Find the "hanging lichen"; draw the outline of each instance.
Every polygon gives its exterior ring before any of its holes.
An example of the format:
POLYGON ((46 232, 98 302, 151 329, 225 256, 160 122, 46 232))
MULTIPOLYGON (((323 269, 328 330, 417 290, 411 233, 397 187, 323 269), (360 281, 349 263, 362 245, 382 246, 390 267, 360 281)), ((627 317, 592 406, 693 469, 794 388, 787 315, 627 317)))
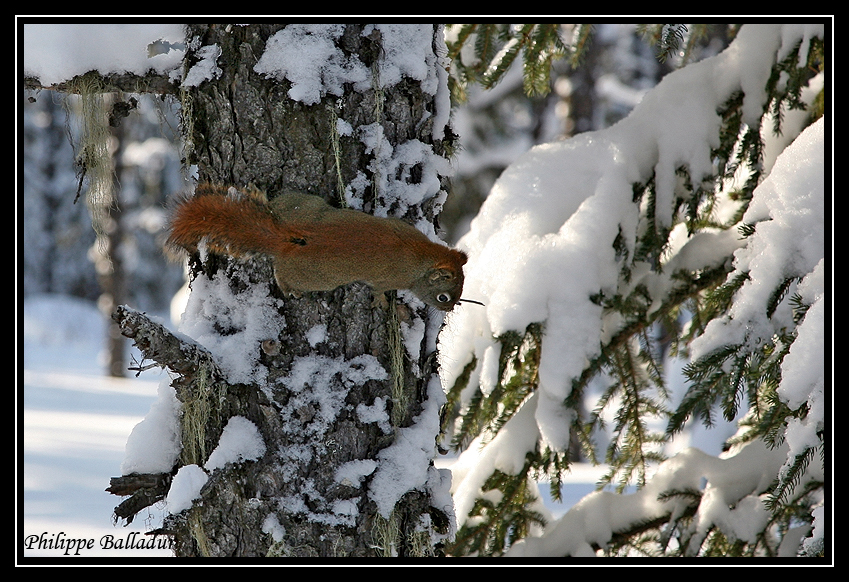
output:
POLYGON ((392 511, 387 519, 380 514, 376 515, 372 524, 372 536, 373 542, 372 547, 379 557, 396 557, 398 550, 398 542, 400 534, 400 526, 395 511, 392 511))
POLYGON ((340 119, 334 105, 328 103, 327 108, 330 114, 330 126, 331 144, 333 151, 334 163, 337 180, 337 192, 341 207, 348 207, 345 197, 345 185, 341 168, 341 148, 339 126, 338 124, 340 119))
POLYGON ((113 168, 109 145, 111 134, 108 121, 109 115, 105 102, 111 98, 98 73, 88 73, 74 79, 68 83, 70 92, 79 94, 79 109, 77 117, 80 121, 76 160, 79 178, 77 198, 81 192, 83 183, 87 178, 88 186, 86 198, 94 229, 100 245, 104 245, 109 217, 109 210, 114 203, 113 168))
POLYGON ((410 415, 409 407, 410 403, 409 395, 405 389, 405 384, 403 374, 403 342, 395 301, 390 301, 389 306, 389 318, 387 322, 387 338, 389 347, 390 363, 390 372, 392 380, 392 401, 391 420, 392 426, 397 427, 405 425, 410 415))
POLYGON ((195 383, 191 391, 187 391, 183 397, 181 423, 182 461, 183 465, 196 464, 201 465, 207 460, 206 441, 206 428, 211 414, 219 414, 223 396, 220 391, 220 387, 216 388, 214 384, 210 382, 211 373, 207 367, 200 365, 195 378, 195 383))

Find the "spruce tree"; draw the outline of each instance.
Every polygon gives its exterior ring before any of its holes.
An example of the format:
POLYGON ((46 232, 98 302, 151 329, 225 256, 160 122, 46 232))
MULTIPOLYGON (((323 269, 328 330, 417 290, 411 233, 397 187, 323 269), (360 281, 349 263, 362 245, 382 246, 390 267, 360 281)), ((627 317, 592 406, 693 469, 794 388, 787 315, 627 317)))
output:
MULTIPOLYGON (((492 330, 497 317, 453 315, 441 337, 442 354, 450 363, 447 375, 448 406, 443 425, 448 444, 479 464, 454 483, 460 529, 450 552, 459 555, 501 555, 515 544, 513 555, 580 555, 602 549, 609 555, 777 555, 785 537, 789 545, 820 513, 825 430, 822 424, 822 385, 805 386, 809 398, 789 397, 782 383, 782 366, 804 332, 800 327, 815 304, 820 318, 823 303, 815 291, 823 266, 789 260, 782 276, 762 282, 772 286, 756 315, 750 314, 755 331, 739 323, 740 312, 752 301, 750 270, 757 267, 731 255, 737 248, 760 244, 757 235, 771 228, 774 217, 749 207, 754 192, 769 174, 764 152, 766 140, 787 130, 782 121, 789 111, 809 110, 808 124, 822 116, 822 90, 806 101, 802 96, 812 78, 824 71, 824 35, 789 25, 794 42, 774 40, 778 25, 763 25, 761 47, 754 33, 728 50, 772 51, 773 60, 761 86, 736 85, 714 111, 693 113, 717 116, 716 134, 710 136, 711 169, 654 158, 651 171, 630 183, 634 220, 609 227, 595 223, 619 270, 614 282, 586 295, 586 310, 598 313, 599 344, 586 347, 586 360, 569 377, 540 379, 547 371, 540 357, 584 338, 565 334, 550 305, 557 293, 524 294, 549 301, 548 317, 517 328, 492 330), (720 416, 732 422, 745 412, 738 433, 725 444, 730 454, 749 444, 788 460, 751 496, 767 515, 755 535, 744 539, 726 525, 706 518, 712 486, 656 489, 647 485, 659 465, 672 472, 664 446, 692 421, 712 426, 720 416), (621 523, 586 546, 556 546, 554 523, 536 540, 545 523, 533 483, 548 479, 552 498, 559 499, 562 479, 573 461, 566 435, 581 442, 584 456, 610 467, 598 487, 612 486, 621 494, 628 486, 678 509, 621 523), (666 354, 691 359, 684 372, 689 388, 677 406, 670 398, 666 354), (715 249, 712 261, 695 261, 699 243, 715 249), (784 443, 790 433, 808 435, 804 443, 784 443), (596 441, 607 430, 611 436, 602 451, 596 441), (746 94, 762 92, 767 96, 761 104, 746 94), (738 330, 732 341, 717 329, 738 330), (558 401, 546 391, 567 395, 558 401), (552 391, 553 381, 567 385, 552 391)), ((521 57, 527 92, 545 91, 552 58, 567 56, 576 64, 591 36, 591 27, 576 25, 571 43, 561 40, 556 25, 490 25, 461 25, 449 54, 459 56, 466 45, 476 58, 455 60, 455 96, 470 82, 493 86, 512 61, 521 57)), ((685 64, 704 25, 644 26, 645 35, 656 43, 660 60, 683 51, 685 64)), ((493 248, 508 249, 486 233, 503 231, 482 224, 459 243, 473 249, 471 263, 493 248)), ((521 199, 498 198, 492 221, 522 215, 521 199)), ((799 546, 800 555, 823 555, 821 536, 799 546)), ((647 133, 642 147, 651 152, 662 146, 647 133)), ((522 255, 500 257, 500 265, 529 258, 525 249, 522 255)), ((504 191, 515 185, 509 168, 502 177, 504 191)), ((516 172, 516 181, 534 182, 533 172, 516 172)), ((689 468, 700 462, 684 456, 673 461, 689 468)), ((472 274, 471 289, 496 289, 485 278, 478 288, 472 274)), ((592 496, 582 503, 586 512, 603 498, 592 496)), ((480 298, 506 309, 502 296, 480 298)), ((508 301, 520 302, 522 295, 505 293, 508 301)), ((525 236, 542 236, 532 228, 525 236)), ((572 515, 560 520, 565 529, 572 515)), ((600 221, 617 219, 599 214, 600 221)))
MULTIPOLYGON (((107 490, 124 498, 114 511, 116 519, 130 521, 144 508, 165 499, 167 517, 152 534, 172 537, 178 557, 263 556, 325 557, 424 556, 439 554, 454 525, 446 474, 433 467, 442 395, 436 373, 435 339, 442 316, 406 292, 392 293, 386 308, 374 304, 370 288, 358 282, 332 291, 290 298, 276 287, 268 256, 243 261, 212 253, 197 252, 188 257, 192 292, 179 335, 139 311, 120 305, 113 317, 146 359, 137 368, 166 367, 172 377, 161 390, 159 410, 172 410, 164 432, 172 436, 142 444, 144 429, 132 434, 127 451, 155 450, 163 454, 130 456, 107 490), (239 455, 220 458, 227 438, 241 442, 239 455)), ((144 90, 173 95, 180 101, 185 163, 196 167, 198 180, 261 190, 272 198, 292 189, 321 197, 333 205, 405 219, 436 239, 435 221, 445 197, 448 160, 454 138, 448 126, 449 104, 442 59, 444 44, 440 25, 188 24, 182 70, 163 75, 92 73, 52 88, 83 92, 94 102, 102 92, 144 90)), ((95 149, 105 144, 94 142, 86 160, 90 189, 95 189, 95 149)), ((106 114, 91 114, 89 122, 102 127, 106 114)), ((163 422, 150 417, 141 424, 163 422)))

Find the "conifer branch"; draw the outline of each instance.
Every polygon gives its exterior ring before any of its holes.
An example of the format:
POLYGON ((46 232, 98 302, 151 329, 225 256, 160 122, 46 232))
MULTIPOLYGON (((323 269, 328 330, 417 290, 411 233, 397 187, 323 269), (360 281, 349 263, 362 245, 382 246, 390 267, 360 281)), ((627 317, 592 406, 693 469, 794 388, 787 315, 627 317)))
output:
POLYGON ((528 508, 538 499, 531 491, 531 484, 528 478, 530 464, 526 463, 523 469, 516 475, 510 475, 497 470, 488 478, 482 488, 484 493, 497 490, 500 494, 500 499, 496 502, 486 497, 478 498, 469 514, 470 519, 458 531, 454 541, 448 550, 451 555, 476 555, 499 556, 517 540, 527 536, 532 526, 545 526, 545 520, 540 513, 528 508))
MULTIPOLYGON (((612 245, 619 270, 619 288, 601 290, 589 299, 603 309, 604 321, 617 323, 572 383, 564 406, 577 413, 571 429, 590 457, 594 458, 593 430, 605 427, 602 412, 616 401, 611 430, 614 434, 605 454, 611 470, 601 482, 618 479, 619 491, 632 480, 642 487, 648 466, 662 460, 661 447, 694 418, 712 426, 720 413, 727 420, 735 420, 744 405, 749 409, 729 447, 759 438, 772 445, 780 444, 789 418, 804 418, 806 407, 791 411, 776 393, 781 381, 781 363, 795 340, 796 329, 786 329, 786 305, 792 309, 794 326, 799 326, 808 308, 794 290, 801 278, 794 274, 776 283, 763 309, 768 320, 780 313, 784 319, 771 337, 735 340, 690 363, 683 372, 690 385, 677 409, 668 412, 661 349, 648 330, 658 324, 671 331, 669 353, 686 357, 689 344, 703 333, 711 321, 727 316, 740 291, 751 280, 747 271, 735 271, 730 257, 696 270, 674 270, 671 233, 681 222, 691 236, 710 230, 738 229, 742 239, 755 235, 758 225, 740 223, 764 174, 762 129, 743 116, 744 93, 737 90, 717 110, 720 120, 718 139, 711 151, 716 171, 713 176, 694 175, 686 165, 673 168, 678 180, 674 201, 664 209, 658 206, 654 176, 633 185, 633 202, 640 207, 639 228, 626 230, 621 224, 612 245), (605 372, 612 381, 586 420, 580 413, 588 384, 605 372), (646 422, 651 416, 669 417, 664 434, 651 433, 646 422), (736 203, 735 213, 717 218, 716 209, 729 200, 736 203), (676 317, 685 309, 691 314, 688 325, 680 330, 676 317), (655 289, 663 289, 663 296, 653 296, 655 289), (742 176, 744 183, 728 186, 742 176)), ((461 448, 480 435, 494 436, 537 385, 533 370, 539 358, 523 361, 519 347, 531 338, 538 351, 545 344, 544 332, 536 339, 529 328, 494 338, 501 350, 497 384, 484 392, 467 384, 480 363, 473 357, 448 395, 461 419, 454 443, 461 448), (473 392, 461 406, 460 394, 473 392)), ((666 495, 692 499, 683 513, 649 519, 614 534, 613 552, 628 548, 649 554, 665 551, 675 535, 680 553, 690 555, 772 555, 778 548, 764 531, 749 543, 729 538, 718 525, 694 532, 689 522, 701 503, 699 491, 670 491, 666 495)), ((462 27, 455 50, 478 33, 476 56, 491 55, 491 60, 462 68, 461 78, 473 81, 485 72, 487 87, 495 84, 518 59, 522 59, 525 92, 536 91, 552 54, 541 48, 553 41, 546 30, 528 25, 489 25, 488 29, 462 27)), ((800 91, 822 68, 822 39, 811 39, 806 66, 799 67, 798 47, 773 67, 761 116, 772 113, 776 132, 781 129, 783 111, 801 106, 800 91)), ((514 492, 522 480, 549 476, 554 498, 570 461, 570 451, 552 451, 538 444, 520 475, 508 477, 493 473, 483 490, 514 492)), ((502 507, 489 496, 480 497, 460 535, 464 544, 474 544, 477 552, 502 552, 507 533, 490 523, 490 515, 519 515, 519 509, 502 507)), ((799 451, 770 491, 772 509, 791 515, 789 496, 808 484, 802 480, 818 446, 799 451)), ((655 34, 663 59, 680 50, 685 64, 708 25, 659 26, 646 32, 655 34)), ((576 28, 570 55, 577 55, 575 39, 590 40, 590 29, 576 28)), ((810 517, 810 502, 803 500, 805 515, 810 517)))

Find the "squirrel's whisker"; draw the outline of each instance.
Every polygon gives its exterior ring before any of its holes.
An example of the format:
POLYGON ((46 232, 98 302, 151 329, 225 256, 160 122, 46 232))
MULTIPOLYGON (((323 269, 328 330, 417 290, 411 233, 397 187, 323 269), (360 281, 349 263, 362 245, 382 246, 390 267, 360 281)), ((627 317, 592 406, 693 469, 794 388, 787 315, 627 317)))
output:
POLYGON ((457 301, 460 303, 470 303, 477 304, 483 306, 485 306, 485 304, 479 301, 463 298, 462 298, 457 301))

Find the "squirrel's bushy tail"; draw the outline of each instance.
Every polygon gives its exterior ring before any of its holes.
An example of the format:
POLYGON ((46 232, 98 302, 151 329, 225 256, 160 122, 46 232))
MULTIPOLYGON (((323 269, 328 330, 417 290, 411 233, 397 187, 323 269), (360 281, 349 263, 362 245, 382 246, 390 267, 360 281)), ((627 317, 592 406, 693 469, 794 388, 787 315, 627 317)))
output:
POLYGON ((267 206, 244 195, 233 196, 214 193, 199 192, 194 196, 179 202, 173 210, 168 241, 170 245, 183 248, 189 251, 195 251, 202 240, 206 240, 207 248, 211 251, 239 257, 257 253, 274 254, 283 242, 301 236, 297 230, 277 221, 267 206))

